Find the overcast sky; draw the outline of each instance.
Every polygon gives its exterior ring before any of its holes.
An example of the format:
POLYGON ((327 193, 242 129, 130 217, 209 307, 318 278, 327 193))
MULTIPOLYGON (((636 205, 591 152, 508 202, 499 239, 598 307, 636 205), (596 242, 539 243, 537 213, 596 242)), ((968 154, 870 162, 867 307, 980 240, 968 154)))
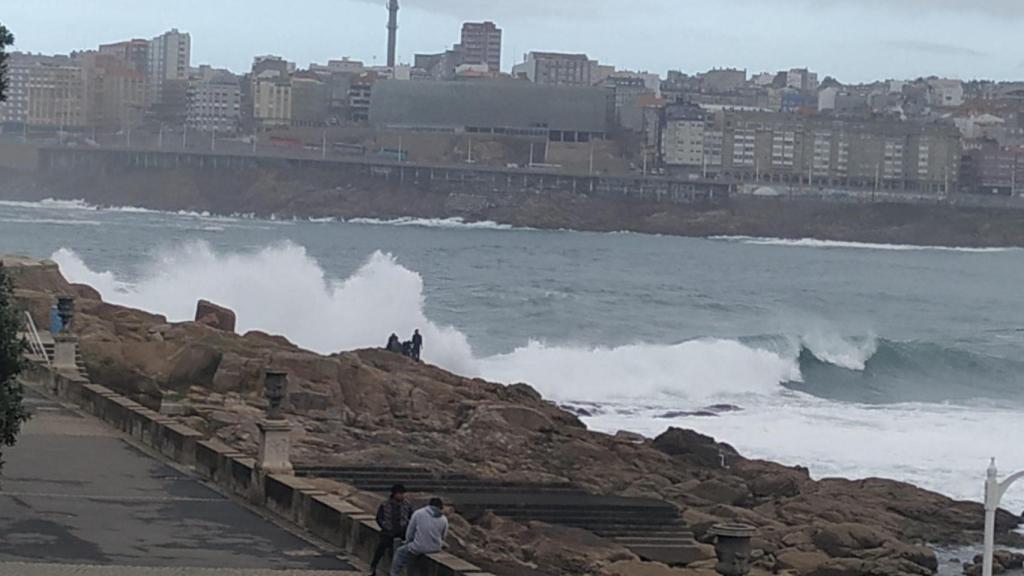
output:
MULTIPOLYGON (((963 78, 1024 79, 1024 50, 1019 50, 1024 22, 1024 0, 401 0, 399 54, 405 63, 417 52, 438 52, 458 41, 461 21, 491 19, 504 29, 503 66, 507 69, 528 50, 576 51, 622 68, 664 73, 670 68, 692 73, 714 67, 741 67, 753 73, 805 66, 847 82, 935 75, 963 78)), ((194 65, 205 63, 245 72, 255 54, 279 54, 302 65, 344 56, 380 64, 386 59, 386 0, 178 0, 171 2, 140 2, 136 0, 0 0, 0 21, 16 34, 18 50, 59 54, 132 37, 152 37, 173 26, 192 34, 194 65)))

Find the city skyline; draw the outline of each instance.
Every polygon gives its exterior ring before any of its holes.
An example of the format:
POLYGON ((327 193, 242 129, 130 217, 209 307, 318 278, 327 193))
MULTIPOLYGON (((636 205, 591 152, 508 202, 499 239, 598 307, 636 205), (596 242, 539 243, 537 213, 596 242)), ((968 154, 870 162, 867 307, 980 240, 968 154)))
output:
MULTIPOLYGON (((1001 80, 1024 78, 1024 63, 1019 55, 1003 53, 1004 38, 1024 22, 1024 5, 998 0, 977 6, 958 0, 900 0, 896 2, 833 0, 812 4, 805 0, 779 0, 769 4, 755 0, 728 0, 714 4, 660 0, 636 0, 626 14, 611 0, 566 0, 557 4, 528 0, 488 3, 487 7, 465 0, 404 0, 400 17, 399 62, 412 62, 414 52, 438 52, 457 42, 462 21, 493 20, 506 31, 502 67, 506 72, 530 50, 580 52, 623 69, 647 70, 663 75, 671 68, 691 73, 717 67, 740 67, 752 73, 806 66, 851 84, 885 78, 911 78, 930 75, 1001 80), (563 32, 566 20, 575 18, 574 35, 563 32)), ((298 17, 288 21, 274 16, 274 10, 259 10, 260 2, 222 2, 212 6, 193 0, 183 0, 177 10, 140 12, 124 0, 45 0, 6 8, 3 21, 17 36, 16 50, 61 54, 133 37, 152 37, 173 26, 193 34, 193 62, 246 71, 255 55, 275 53, 301 65, 347 56, 381 66, 386 59, 386 11, 382 0, 306 0, 298 17)))

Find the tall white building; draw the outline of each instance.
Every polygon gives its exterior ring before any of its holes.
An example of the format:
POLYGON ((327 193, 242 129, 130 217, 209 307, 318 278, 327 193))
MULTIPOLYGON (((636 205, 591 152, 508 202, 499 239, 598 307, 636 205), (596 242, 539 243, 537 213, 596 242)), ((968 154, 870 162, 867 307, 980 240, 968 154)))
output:
POLYGON ((189 33, 181 33, 176 28, 151 40, 149 48, 147 69, 150 99, 150 103, 159 103, 163 101, 163 91, 164 83, 168 81, 188 81, 191 67, 191 42, 189 33))

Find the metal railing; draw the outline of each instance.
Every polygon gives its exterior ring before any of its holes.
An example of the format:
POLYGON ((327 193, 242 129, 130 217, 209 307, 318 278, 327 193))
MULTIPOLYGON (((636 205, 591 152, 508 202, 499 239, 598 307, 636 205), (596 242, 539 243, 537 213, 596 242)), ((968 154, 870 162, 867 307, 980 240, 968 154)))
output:
POLYGON ((25 314, 27 321, 27 325, 29 329, 29 346, 33 353, 42 357, 47 367, 48 368, 52 368, 50 360, 42 341, 34 321, 30 313, 26 310, 25 314))

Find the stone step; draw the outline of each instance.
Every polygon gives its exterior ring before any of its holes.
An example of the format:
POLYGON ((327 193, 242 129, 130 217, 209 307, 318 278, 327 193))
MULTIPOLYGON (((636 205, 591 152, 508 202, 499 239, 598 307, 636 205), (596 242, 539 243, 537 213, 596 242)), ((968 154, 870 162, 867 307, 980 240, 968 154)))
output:
POLYGON ((635 545, 627 546, 631 551, 644 560, 663 563, 672 566, 685 566, 703 560, 709 559, 708 551, 696 544, 688 546, 682 545, 661 546, 657 545, 635 545))

